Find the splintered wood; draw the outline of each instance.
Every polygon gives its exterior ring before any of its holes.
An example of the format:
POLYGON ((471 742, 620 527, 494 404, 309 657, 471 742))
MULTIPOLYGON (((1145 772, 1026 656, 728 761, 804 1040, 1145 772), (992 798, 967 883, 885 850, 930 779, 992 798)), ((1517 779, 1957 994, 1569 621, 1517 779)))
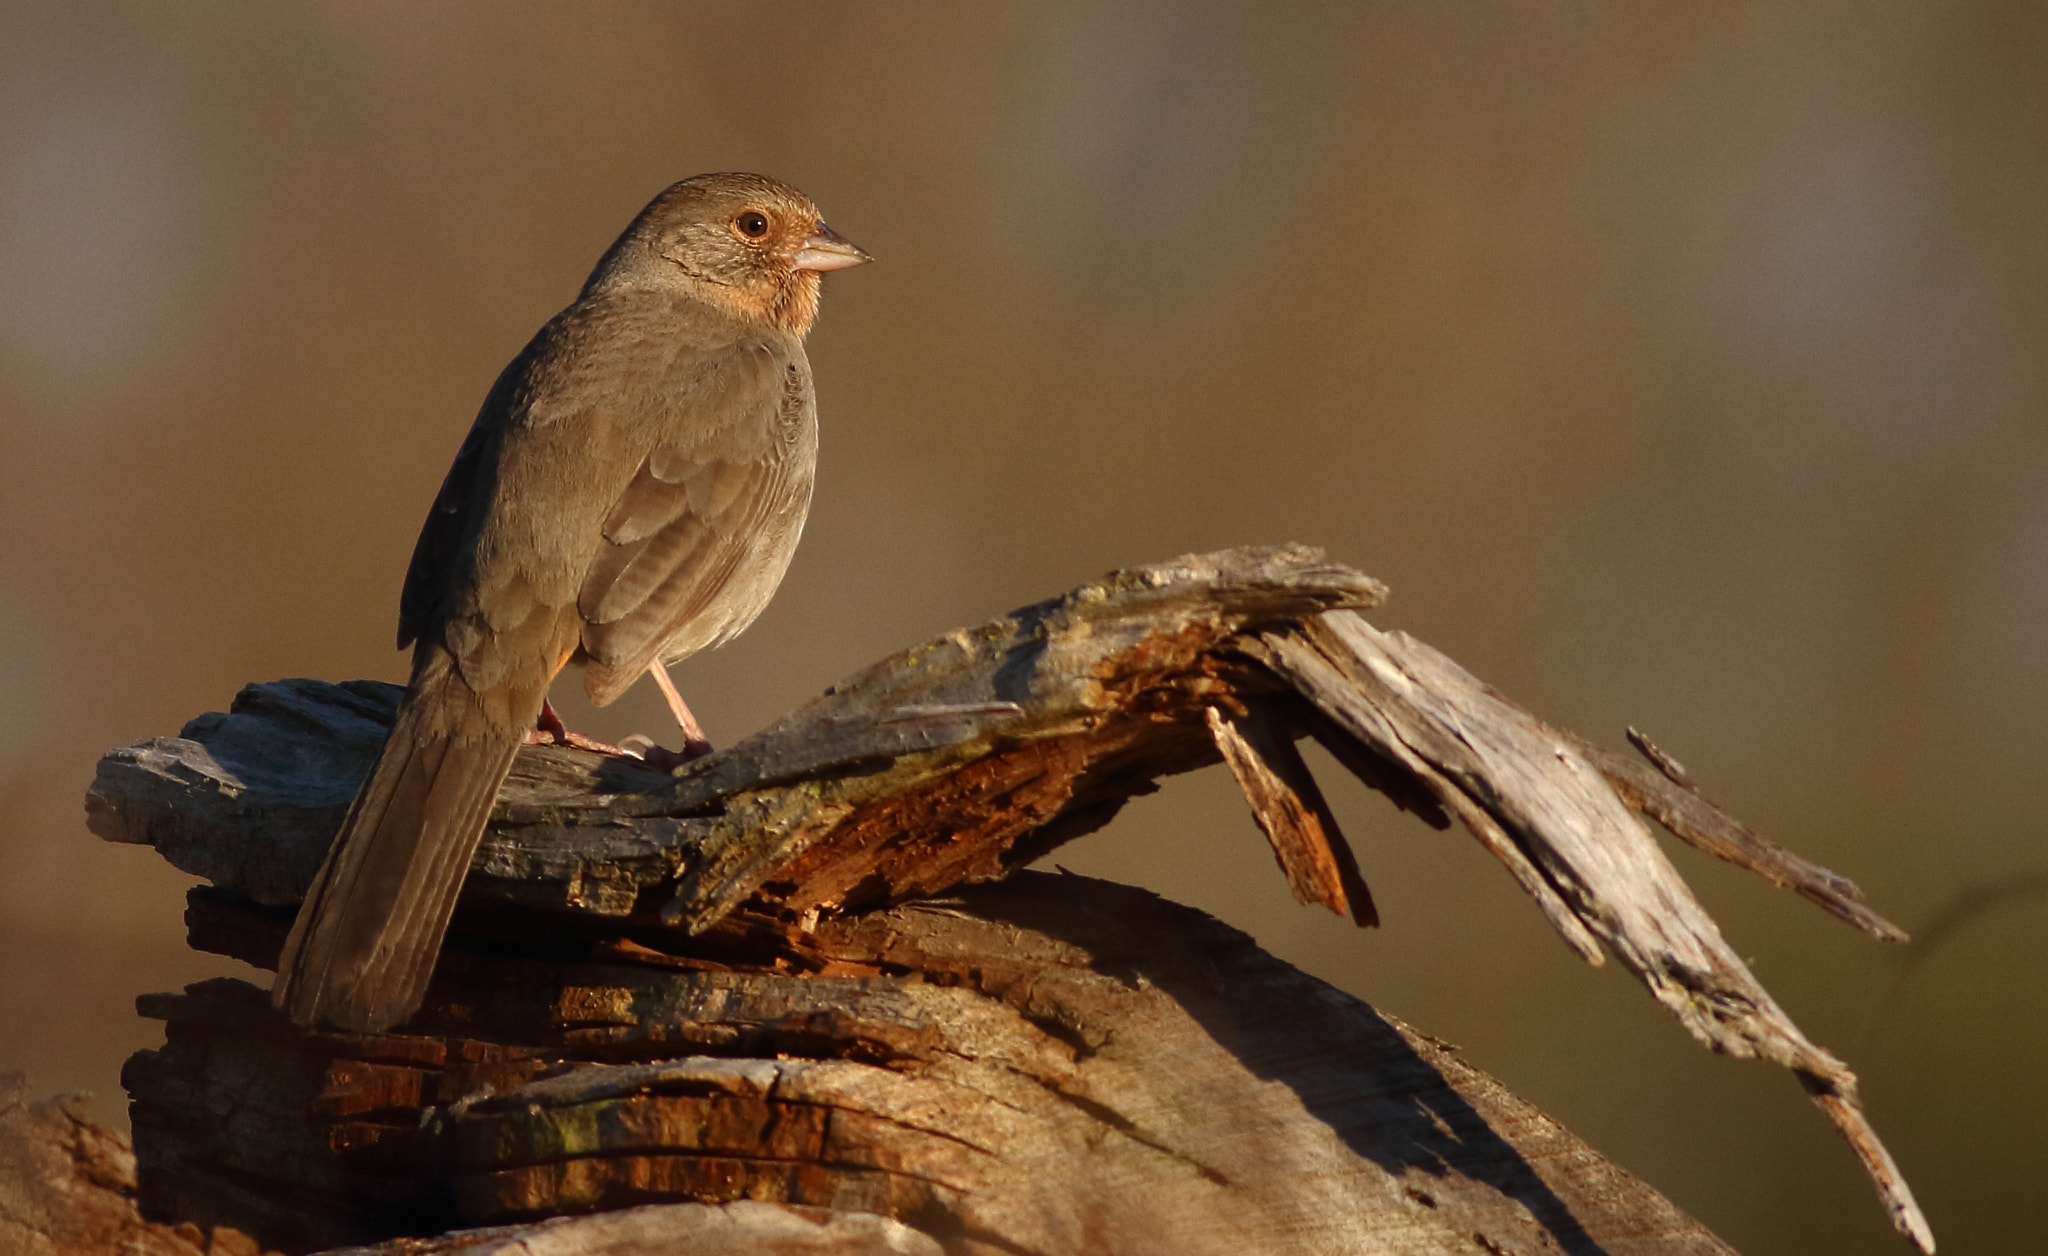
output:
POLYGON ((1204 712, 1211 735, 1251 807, 1256 821, 1268 839, 1297 902, 1321 905, 1340 915, 1351 914, 1360 926, 1377 926, 1379 919, 1366 884, 1324 798, 1294 744, 1271 713, 1251 708, 1241 720, 1229 720, 1214 706, 1204 712))
MULTIPOLYGON (((936 1242, 945 1252, 1499 1251, 1722 1252, 1713 1236, 1435 1043, 1270 959, 1239 934, 1137 891, 1016 870, 1108 819, 1166 774, 1227 762, 1297 899, 1376 924, 1368 886, 1294 740, 1313 735, 1350 771, 1434 825, 1456 818, 1502 863, 1574 950, 1594 963, 1609 953, 1710 1048, 1788 1066, 1850 1141, 1904 1234, 1931 1251, 1924 1219, 1860 1109, 1849 1069, 1803 1036, 1723 940, 1638 817, 1788 888, 1880 938, 1901 938, 1846 880, 1764 841, 1708 803, 1661 751, 1649 767, 1542 724, 1428 647, 1364 621, 1378 584, 1303 547, 1225 551, 1128 571, 883 660, 748 740, 668 774, 559 746, 523 750, 473 868, 425 1009, 400 1033, 370 1037, 298 1032, 276 1017, 253 986, 222 982, 145 1002, 167 1025, 167 1047, 130 1062, 144 1198, 166 1216, 233 1225, 292 1248, 647 1204, 706 1208, 744 1199, 823 1212, 755 1218, 808 1244, 837 1224, 847 1244, 936 1242)), ((187 912, 193 944, 266 966, 396 708, 392 686, 286 681, 245 690, 229 712, 106 757, 87 804, 95 831, 142 844, 211 882, 187 912)), ((736 1235, 733 1214, 690 1222, 736 1235)))

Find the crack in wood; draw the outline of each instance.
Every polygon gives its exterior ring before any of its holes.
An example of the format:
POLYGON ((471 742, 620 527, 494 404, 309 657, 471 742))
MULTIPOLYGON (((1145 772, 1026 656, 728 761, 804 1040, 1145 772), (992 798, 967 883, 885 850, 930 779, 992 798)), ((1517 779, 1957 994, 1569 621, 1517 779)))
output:
MULTIPOLYGON (((1686 1028, 1714 1049, 1789 1065, 1852 1144, 1902 1232, 1932 1244, 1904 1183, 1856 1104, 1853 1074, 1800 1033, 1727 946, 1637 817, 1770 879, 1879 937, 1902 937, 1847 880, 1770 844, 1712 806, 1658 750, 1650 767, 1545 725, 1421 643, 1364 622, 1379 585, 1300 546, 1196 555, 1126 572, 884 659, 757 735, 668 775, 558 746, 524 750, 498 804, 422 1013, 399 1033, 353 1037, 292 1031, 250 986, 208 984, 142 1003, 166 1021, 167 1046, 130 1061, 129 1085, 151 1206, 238 1223, 296 1247, 500 1217, 513 1195, 535 1212, 738 1189, 814 1199, 852 1159, 764 1153, 805 1131, 721 1115, 734 1154, 631 1151, 629 1127, 594 1134, 589 1155, 448 1171, 447 1140, 497 1120, 512 1148, 566 1134, 512 1096, 552 1094, 687 1053, 731 1071, 768 1066, 776 1112, 811 1103, 828 1132, 911 1168, 862 1199, 964 1250, 1066 1251, 1168 1246, 1190 1253, 1379 1247, 1435 1252, 1449 1221, 1422 1224, 1399 1183, 1426 1140, 1432 1215, 1529 1218, 1529 1233, 1573 1251, 1725 1253, 1713 1236, 1468 1066, 1357 1002, 1286 970, 1231 930, 1137 891, 1018 869, 1108 819, 1165 775, 1227 761, 1296 896, 1373 924, 1379 911, 1295 740, 1312 735, 1348 770, 1437 828, 1461 820, 1583 958, 1614 954, 1686 1028), (1373 1095, 1368 1122, 1319 1106, 1342 1094, 1373 1095), (1143 1208, 1096 1182, 1142 1183, 1143 1208), (1460 1113, 1453 1139, 1416 1114, 1460 1113), (1177 1178, 1145 1165, 1159 1155, 1199 1171, 1177 1178), (1309 1182, 1348 1201, 1342 1209, 1308 1202, 1309 1182), (946 1157, 989 1158, 985 1177, 946 1157)), ((142 842, 215 885, 188 900, 192 944, 266 965, 396 707, 393 686, 292 681, 245 689, 228 712, 105 757, 87 804, 91 827, 109 840, 142 842)), ((682 1113, 738 1101, 668 1096, 682 1113)))

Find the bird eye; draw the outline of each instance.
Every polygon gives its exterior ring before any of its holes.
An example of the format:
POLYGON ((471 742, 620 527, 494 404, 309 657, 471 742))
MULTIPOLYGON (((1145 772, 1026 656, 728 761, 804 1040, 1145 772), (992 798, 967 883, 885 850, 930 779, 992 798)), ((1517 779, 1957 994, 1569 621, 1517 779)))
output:
POLYGON ((755 210, 748 210, 740 213, 734 220, 734 226, 744 236, 751 239, 759 239, 767 233, 770 224, 766 214, 755 210))

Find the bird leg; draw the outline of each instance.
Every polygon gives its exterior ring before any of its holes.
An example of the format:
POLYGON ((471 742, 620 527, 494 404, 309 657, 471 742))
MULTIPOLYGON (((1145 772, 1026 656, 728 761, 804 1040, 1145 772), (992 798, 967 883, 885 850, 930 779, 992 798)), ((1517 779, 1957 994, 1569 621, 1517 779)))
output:
POLYGON ((671 769, 710 753, 712 749, 699 724, 676 689, 664 666, 658 661, 650 665, 649 672, 662 692, 684 737, 684 745, 680 750, 671 751, 657 744, 645 734, 632 734, 615 745, 567 729, 550 702, 545 699, 534 729, 525 734, 523 745, 568 745, 602 754, 635 758, 662 769, 671 769))
POLYGON ((711 752, 712 748, 700 725, 681 696, 663 663, 657 658, 647 669, 666 700, 684 738, 684 744, 679 753, 684 761, 700 757, 711 752))
POLYGON ((536 727, 524 734, 523 745, 567 745, 607 755, 637 757, 629 750, 568 729, 552 706, 551 702, 544 698, 542 709, 537 719, 536 727))

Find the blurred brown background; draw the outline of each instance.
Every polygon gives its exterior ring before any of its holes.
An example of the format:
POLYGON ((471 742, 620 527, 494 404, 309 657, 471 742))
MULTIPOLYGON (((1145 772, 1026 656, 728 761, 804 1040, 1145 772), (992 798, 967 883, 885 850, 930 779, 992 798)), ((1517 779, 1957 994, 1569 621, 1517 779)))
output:
MULTIPOLYGON (((1310 540, 1393 584, 1381 623, 1414 631, 1548 717, 1613 743, 1635 721, 1758 829, 1854 877, 1909 930, 1974 903, 1930 948, 1885 951, 1793 899, 1685 852, 1679 863, 1790 1012, 1862 1071, 1870 1105, 1952 1254, 2028 1248, 2048 1119, 2048 894, 2048 351, 2048 7, 2006 2, 815 5, 756 4, 5 5, 0 14, 0 632, 12 731, 0 748, 0 1066, 29 1068, 36 1091, 91 1087, 104 1118, 121 1121, 120 1059, 158 1038, 131 998, 235 966, 181 950, 181 875, 84 832, 79 800, 102 749, 175 729, 254 679, 403 675, 391 642, 398 582, 426 503, 489 381, 656 189, 695 171, 759 168, 802 186, 882 264, 833 278, 813 346, 826 442, 811 529, 778 602, 742 642, 678 670, 715 739, 733 740, 882 653, 1131 563, 1246 541, 1310 540)), ((1294 906, 1226 778, 1187 777, 1056 859, 1212 909, 1284 956, 1448 1039, 1752 1254, 1900 1251, 1845 1149, 1778 1070, 1707 1057, 1618 972, 1580 967, 1468 838, 1434 834, 1356 788, 1336 797, 1388 918, 1373 934, 1294 906)), ((659 696, 637 691, 609 712, 565 711, 596 733, 663 727, 659 696)))

